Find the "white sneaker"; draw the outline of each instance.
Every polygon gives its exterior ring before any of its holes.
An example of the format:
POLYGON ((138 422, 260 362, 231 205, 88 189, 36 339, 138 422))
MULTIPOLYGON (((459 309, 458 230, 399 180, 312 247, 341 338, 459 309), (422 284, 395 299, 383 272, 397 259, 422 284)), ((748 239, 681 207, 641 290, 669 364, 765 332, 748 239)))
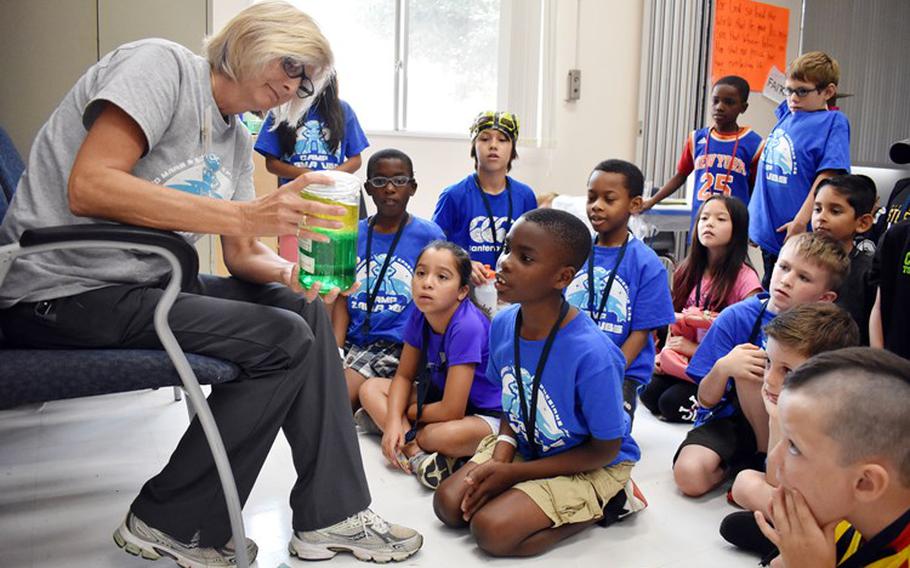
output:
MULTIPOLYGON (((235 551, 231 542, 220 548, 203 548, 198 546, 198 532, 190 543, 183 543, 158 530, 151 527, 130 512, 120 526, 113 534, 114 542, 127 553, 149 560, 159 560, 162 556, 173 558, 181 568, 216 568, 236 566, 235 551)), ((254 562, 258 553, 258 545, 247 537, 247 553, 250 564, 254 562)))
POLYGON ((387 522, 368 508, 340 522, 320 530, 298 532, 294 530, 289 546, 290 554, 304 560, 322 560, 332 558, 339 552, 350 552, 359 560, 381 563, 404 560, 418 551, 423 543, 423 537, 415 530, 387 522))
POLYGON ((354 413, 353 418, 356 425, 359 429, 362 432, 369 435, 382 435, 382 431, 365 409, 361 407, 354 413))

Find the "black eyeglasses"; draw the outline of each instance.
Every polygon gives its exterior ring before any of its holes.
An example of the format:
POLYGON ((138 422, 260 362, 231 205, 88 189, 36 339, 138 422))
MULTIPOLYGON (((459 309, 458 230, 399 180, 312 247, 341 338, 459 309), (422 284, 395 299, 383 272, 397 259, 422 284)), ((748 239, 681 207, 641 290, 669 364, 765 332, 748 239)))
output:
POLYGON ((817 87, 812 89, 801 87, 794 89, 788 87, 784 87, 784 92, 787 97, 791 96, 794 94, 799 98, 803 98, 813 92, 821 92, 826 87, 817 87))
POLYGON ((300 78, 300 84, 297 90, 297 96, 302 99, 312 96, 315 91, 312 81, 307 76, 305 72, 305 64, 291 57, 284 57, 282 60, 282 66, 283 70, 288 77, 292 79, 300 78))
POLYGON ((407 186, 412 181, 412 177, 402 175, 400 176, 387 177, 379 176, 367 179, 367 181, 373 188, 380 189, 386 187, 391 182, 393 186, 399 188, 407 186))

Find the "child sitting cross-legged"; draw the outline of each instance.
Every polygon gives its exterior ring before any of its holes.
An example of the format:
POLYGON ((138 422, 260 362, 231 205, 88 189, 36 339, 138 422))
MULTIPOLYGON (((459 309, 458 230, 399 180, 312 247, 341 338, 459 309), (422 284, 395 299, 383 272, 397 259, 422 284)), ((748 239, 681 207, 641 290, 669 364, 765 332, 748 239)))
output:
MULTIPOLYGON (((442 230, 434 223, 411 214, 407 211, 410 199, 418 190, 411 158, 398 149, 381 149, 369 158, 365 188, 376 207, 376 214, 359 222, 358 233, 356 278, 361 287, 344 301, 336 301, 332 309, 332 322, 337 344, 343 348, 345 377, 352 409, 360 407, 359 390, 368 378, 391 378, 397 370, 402 350, 402 334, 408 319, 415 309, 411 292, 411 283, 418 255, 429 242, 444 238, 442 230)), ((363 424, 363 412, 358 410, 354 420, 363 424)))
POLYGON ((449 527, 469 527, 480 548, 493 556, 527 556, 542 553, 561 541, 613 513, 609 505, 622 501, 628 513, 645 507, 629 476, 641 453, 630 435, 630 420, 622 405, 622 384, 625 361, 619 348, 586 316, 567 302, 562 294, 584 262, 592 242, 583 222, 569 213, 552 209, 539 209, 523 215, 509 231, 497 274, 496 288, 502 299, 515 305, 499 312, 491 325, 489 378, 501 383, 503 418, 497 436, 487 436, 470 462, 441 484, 433 499, 437 517, 449 527))
POLYGON ((782 553, 770 565, 776 568, 852 567, 901 568, 910 563, 910 444, 906 441, 910 426, 910 362, 887 351, 856 347, 816 355, 793 372, 786 380, 778 405, 782 439, 769 458, 769 463, 778 463, 779 488, 775 490, 767 513, 754 513, 763 532, 782 553))
POLYGON ((501 411, 499 385, 486 379, 489 319, 473 301, 470 281, 471 261, 466 251, 452 242, 435 241, 425 247, 416 260, 412 288, 416 309, 409 318, 403 332, 404 346, 399 366, 392 381, 377 378, 368 380, 359 391, 363 411, 360 422, 369 421, 374 431, 383 430, 382 450, 389 462, 404 471, 416 474, 421 484, 433 489, 455 469, 457 458, 471 456, 481 439, 498 430, 501 411))
MULTIPOLYGON (((767 340, 766 354, 767 358, 762 393, 765 407, 769 415, 769 453, 773 454, 773 449, 780 440, 780 432, 777 403, 785 378, 806 360, 815 354, 859 345, 859 329, 849 313, 834 304, 822 302, 816 302, 795 307, 780 314, 764 327, 767 340)), ((749 511, 731 513, 723 520, 720 530, 722 536, 731 544, 766 556, 775 550, 772 543, 761 535, 751 511, 767 512, 774 488, 779 486, 775 464, 769 462, 766 473, 751 469, 743 470, 737 475, 730 494, 737 504, 749 511)))
POLYGON ((821 301, 833 302, 850 263, 843 248, 829 236, 813 233, 802 233, 787 241, 782 249, 771 278, 770 295, 762 294, 748 298, 723 310, 711 327, 689 363, 687 374, 698 383, 698 409, 694 428, 690 430, 674 458, 673 472, 677 487, 687 496, 700 496, 720 485, 728 475, 746 467, 763 463, 767 451, 769 418, 762 399, 761 390, 766 362, 764 327, 776 314, 802 304, 821 301))

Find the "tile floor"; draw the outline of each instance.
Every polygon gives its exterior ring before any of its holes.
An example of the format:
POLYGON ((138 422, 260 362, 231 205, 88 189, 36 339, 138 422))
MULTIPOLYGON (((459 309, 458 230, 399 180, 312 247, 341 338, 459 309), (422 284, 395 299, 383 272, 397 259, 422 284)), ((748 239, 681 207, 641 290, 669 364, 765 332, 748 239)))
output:
MULTIPOLYGON (((126 555, 113 544, 111 535, 141 484, 161 468, 188 421, 183 403, 173 403, 169 390, 139 392, 52 403, 0 412, 0 566, 7 568, 118 567, 174 566, 164 559, 155 564, 126 555)), ((718 535, 717 528, 722 517, 731 510, 720 491, 698 500, 684 499, 675 489, 669 467, 672 456, 687 427, 661 423, 640 407, 634 432, 644 454, 633 475, 651 504, 648 509, 618 525, 605 529, 595 527, 575 537, 542 557, 522 561, 521 567, 550 566, 566 567, 605 566, 626 568, 717 567, 756 566, 757 559, 730 548, 718 535)), ((377 438, 361 435, 362 452, 374 499, 373 508, 390 519, 416 527, 425 535, 425 547, 403 565, 441 567, 486 564, 509 566, 519 563, 514 559, 492 559, 479 552, 466 533, 446 529, 433 517, 430 494, 413 479, 385 467, 377 438)), ((261 551, 256 566, 266 568, 305 566, 302 562, 289 558, 286 549, 290 533, 290 514, 286 498, 293 481, 290 452, 280 435, 244 511, 248 534, 258 542, 261 551)), ((338 555, 330 566, 364 566, 350 556, 338 555)))

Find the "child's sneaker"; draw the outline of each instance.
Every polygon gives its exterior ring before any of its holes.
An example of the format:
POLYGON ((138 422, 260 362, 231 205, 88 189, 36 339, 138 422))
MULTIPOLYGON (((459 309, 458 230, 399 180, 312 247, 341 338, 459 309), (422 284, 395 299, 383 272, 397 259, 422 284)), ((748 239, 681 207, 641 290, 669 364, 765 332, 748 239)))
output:
POLYGON ((320 530, 299 532, 294 530, 289 546, 290 554, 304 560, 322 560, 334 557, 337 552, 349 551, 360 560, 382 563, 403 560, 411 556, 421 548, 424 538, 415 530, 387 522, 368 508, 340 522, 320 530))
MULTIPOLYGON (((114 532, 113 537, 116 544, 128 553, 149 560, 157 560, 163 556, 174 559, 179 566, 185 568, 211 568, 236 566, 235 552, 231 542, 220 548, 203 548, 198 546, 198 532, 189 543, 183 543, 158 530, 151 527, 130 512, 119 528, 114 532)), ((255 561, 259 548, 252 539, 246 538, 248 559, 251 564, 255 561)))
POLYGON ((417 463, 412 463, 412 470, 420 483, 431 490, 435 490, 443 481, 454 473, 456 466, 455 464, 456 460, 442 455, 437 452, 422 455, 417 463))
POLYGON ((361 432, 370 435, 382 435, 382 431, 365 409, 361 407, 354 413, 353 418, 356 425, 361 432))
POLYGON ((606 527, 646 508, 648 504, 642 492, 630 477, 623 489, 608 501, 603 510, 604 517, 597 524, 606 527))

